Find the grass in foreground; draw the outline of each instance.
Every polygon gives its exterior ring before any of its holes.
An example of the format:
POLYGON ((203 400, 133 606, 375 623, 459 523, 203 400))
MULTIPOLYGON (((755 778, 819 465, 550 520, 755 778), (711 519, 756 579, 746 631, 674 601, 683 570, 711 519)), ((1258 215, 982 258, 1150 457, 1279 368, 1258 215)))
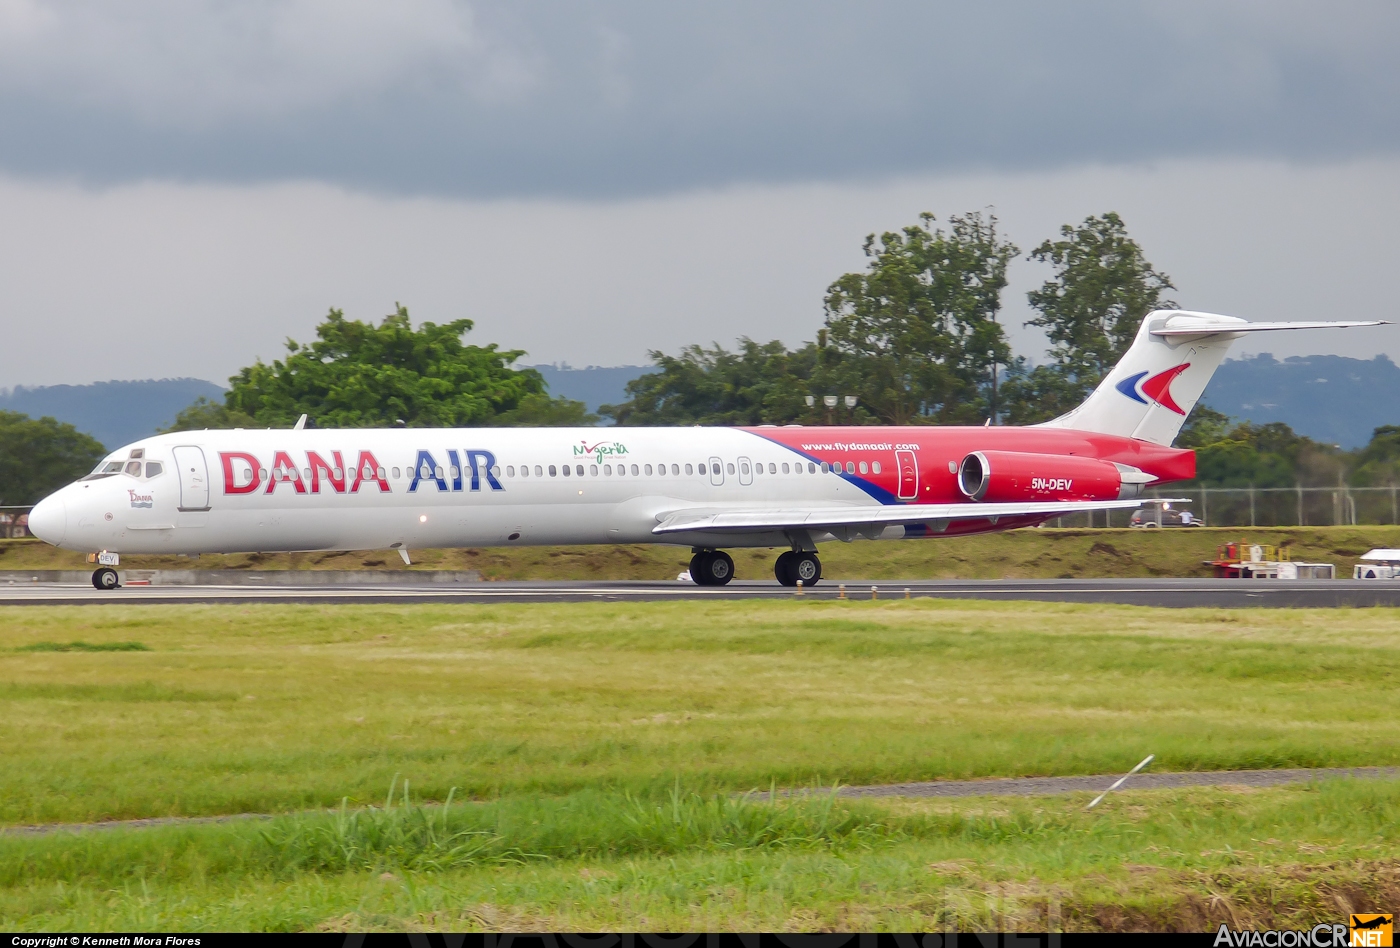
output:
POLYGON ((0 631, 0 823, 23 823, 293 810, 379 800, 395 774, 409 775, 425 799, 442 801, 452 787, 471 800, 592 789, 653 795, 679 782, 696 791, 965 777, 1119 772, 1152 752, 1163 770, 1400 763, 1400 695, 1391 684, 1400 668, 1400 614, 1396 610, 1228 611, 927 600, 874 602, 805 601, 699 603, 370 606, 119 606, 11 608, 0 631), (140 643, 147 651, 25 651, 38 643, 140 643))
POLYGON ((1319 785, 1257 791, 1199 790, 1122 792, 1091 814, 1083 810, 1088 795, 1034 800, 844 802, 827 796, 775 801, 672 792, 643 799, 589 790, 557 800, 530 796, 490 803, 423 808, 402 803, 362 813, 304 814, 273 820, 0 839, 0 924, 13 930, 514 929, 960 929, 1017 928, 1202 930, 1224 921, 1247 927, 1303 927, 1340 920, 1349 911, 1384 910, 1400 897, 1400 861, 1395 854, 1400 782, 1338 781, 1319 785))

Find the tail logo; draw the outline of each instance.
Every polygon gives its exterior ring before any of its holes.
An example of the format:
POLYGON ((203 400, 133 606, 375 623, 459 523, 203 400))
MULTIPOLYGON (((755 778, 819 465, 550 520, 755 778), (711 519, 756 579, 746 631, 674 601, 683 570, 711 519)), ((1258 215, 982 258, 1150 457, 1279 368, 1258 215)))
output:
POLYGON ((1156 403, 1180 415, 1187 414, 1173 399, 1170 389, 1172 382, 1183 372, 1190 367, 1190 363, 1184 363, 1147 378, 1149 374, 1145 371, 1124 379, 1117 384, 1116 388, 1124 395, 1143 404, 1156 403))

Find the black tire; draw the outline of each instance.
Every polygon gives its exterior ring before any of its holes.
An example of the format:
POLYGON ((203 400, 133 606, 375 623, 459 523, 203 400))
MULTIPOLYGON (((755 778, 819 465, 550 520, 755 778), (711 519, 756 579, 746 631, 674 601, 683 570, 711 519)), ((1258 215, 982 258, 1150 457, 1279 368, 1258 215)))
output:
POLYGON ((100 590, 110 590, 118 588, 120 585, 118 573, 109 567, 102 567, 93 572, 92 581, 94 587, 100 590))
POLYGON ((792 587, 796 585, 797 579, 792 570, 793 562, 797 555, 794 551, 784 551, 776 560, 774 566, 774 573, 777 580, 783 586, 792 587))
POLYGON ((698 553, 690 558, 690 580, 697 585, 711 585, 707 570, 710 565, 710 553, 698 553))
POLYGON ((800 579, 805 589, 816 585, 821 580, 821 563, 815 552, 802 552, 794 554, 790 569, 794 585, 800 579))
POLYGON ((734 577, 734 566, 732 558, 722 551, 707 551, 695 555, 691 562, 691 577, 698 585, 709 586, 724 586, 734 577))

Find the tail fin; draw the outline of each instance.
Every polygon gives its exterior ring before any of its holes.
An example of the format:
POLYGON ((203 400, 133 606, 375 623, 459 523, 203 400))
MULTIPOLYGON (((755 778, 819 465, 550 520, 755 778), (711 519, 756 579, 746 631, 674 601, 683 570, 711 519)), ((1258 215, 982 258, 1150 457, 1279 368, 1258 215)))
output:
POLYGON ((1154 311, 1146 316, 1131 347, 1093 393, 1077 408, 1043 425, 1131 437, 1162 445, 1170 445, 1231 346, 1244 333, 1291 329, 1336 328, 1383 325, 1386 321, 1316 322, 1250 322, 1234 317, 1186 311, 1154 311))

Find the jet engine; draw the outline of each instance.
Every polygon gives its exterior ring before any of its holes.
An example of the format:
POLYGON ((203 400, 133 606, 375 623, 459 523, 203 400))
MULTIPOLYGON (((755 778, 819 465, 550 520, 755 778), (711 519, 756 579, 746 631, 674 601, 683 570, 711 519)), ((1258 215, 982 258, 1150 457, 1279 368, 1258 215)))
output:
POLYGON ((970 500, 991 502, 1046 501, 1090 501, 1128 499, 1140 495, 1143 485, 1156 480, 1153 476, 1131 466, 1093 458, 1001 451, 976 451, 967 455, 958 467, 958 487, 970 500))

